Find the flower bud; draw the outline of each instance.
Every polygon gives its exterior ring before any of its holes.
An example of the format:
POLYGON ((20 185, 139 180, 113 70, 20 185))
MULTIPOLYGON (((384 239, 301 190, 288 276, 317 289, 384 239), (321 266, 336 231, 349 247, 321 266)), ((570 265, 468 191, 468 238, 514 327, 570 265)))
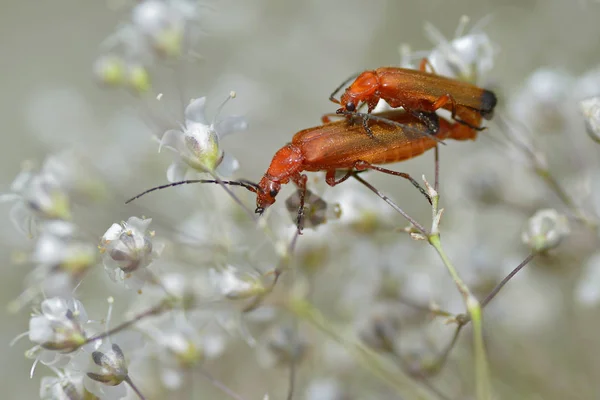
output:
POLYGON ((522 241, 526 244, 535 252, 542 252, 557 247, 561 240, 570 233, 568 221, 566 217, 553 209, 544 209, 538 211, 529 219, 528 224, 522 235, 522 241))
POLYGON ((585 99, 579 103, 581 111, 585 119, 586 127, 588 133, 591 138, 596 142, 600 142, 600 97, 592 97, 594 98, 585 99))
POLYGON ((93 362, 100 367, 100 372, 87 372, 87 376, 93 380, 100 382, 109 386, 116 386, 122 383, 126 379, 128 378, 128 370, 123 353, 117 344, 112 344, 109 350, 104 352, 100 351, 94 351, 91 355, 93 362))

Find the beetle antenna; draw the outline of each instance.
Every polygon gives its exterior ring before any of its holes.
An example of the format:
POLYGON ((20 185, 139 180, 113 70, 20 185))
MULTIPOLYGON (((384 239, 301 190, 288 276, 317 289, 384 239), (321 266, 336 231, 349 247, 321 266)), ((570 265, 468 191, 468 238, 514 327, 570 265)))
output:
POLYGON ((205 179, 197 179, 193 180, 188 180, 180 181, 158 186, 154 187, 143 192, 127 200, 124 204, 127 204, 151 192, 168 188, 187 184, 200 183, 206 183, 225 184, 233 186, 241 186, 254 193, 262 192, 260 188, 257 184, 250 181, 245 180, 235 181, 213 180, 205 179))
POLYGON ((356 73, 358 74, 354 74, 348 78, 340 85, 335 89, 333 93, 330 94, 329 100, 337 104, 341 105, 340 101, 335 98, 334 96, 344 87, 351 81, 357 78, 360 74, 356 73))

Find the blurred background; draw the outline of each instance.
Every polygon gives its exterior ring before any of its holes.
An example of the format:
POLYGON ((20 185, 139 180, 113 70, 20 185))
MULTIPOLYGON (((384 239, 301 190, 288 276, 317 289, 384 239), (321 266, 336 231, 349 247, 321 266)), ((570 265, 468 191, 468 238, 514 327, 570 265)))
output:
MULTIPOLYGON (((466 32, 483 19, 482 29, 493 44, 493 66, 476 82, 495 91, 499 99, 496 117, 476 142, 450 143, 441 150, 441 195, 445 212, 441 237, 451 258, 478 295, 486 292, 531 252, 521 241, 521 231, 538 208, 554 208, 570 217, 571 234, 553 254, 538 257, 505 288, 486 312, 485 331, 494 386, 500 398, 557 399, 591 399, 600 397, 597 376, 600 370, 599 314, 594 290, 600 283, 600 274, 592 261, 599 244, 596 230, 572 217, 580 209, 593 221, 598 217, 598 145, 588 137, 577 101, 600 93, 600 3, 583 0, 328 1, 214 0, 200 7, 193 53, 176 61, 155 60, 147 65, 152 82, 151 93, 145 96, 100 84, 93 67, 106 52, 106 40, 131 19, 132 1, 5 1, 0 7, 1 78, 0 117, 3 126, 0 177, 4 194, 27 162, 40 166, 47 155, 74 148, 110 193, 101 202, 76 206, 73 212, 77 225, 97 241, 111 224, 137 214, 153 218, 153 229, 173 238, 176 227, 208 203, 194 197, 203 189, 159 193, 127 207, 122 201, 144 189, 167 182, 165 171, 172 159, 171 153, 158 153, 153 137, 184 122, 183 111, 190 99, 207 95, 209 120, 232 89, 238 96, 224 107, 223 115, 244 114, 249 124, 247 131, 224 138, 221 145, 241 163, 237 176, 258 182, 274 153, 299 130, 319 124, 321 116, 338 108, 328 100, 330 92, 351 74, 367 69, 401 64, 400 45, 409 45, 412 50, 431 50, 439 44, 430 40, 423 27, 428 22, 450 41, 463 15, 470 17, 466 32), (553 176, 577 206, 567 207, 516 146, 502 146, 507 130, 534 144, 535 153, 545 159, 553 176)), ((350 234, 341 221, 333 233, 308 231, 300 239, 299 254, 309 257, 319 241, 331 244, 325 263, 319 264, 319 278, 307 279, 314 306, 351 332, 360 331, 361 318, 382 306, 376 297, 390 265, 392 276, 401 275, 402 295, 424 305, 434 300, 444 309, 462 313, 461 299, 432 250, 401 233, 406 222, 387 210, 375 212, 392 225, 370 234, 350 234), (332 304, 331 296, 347 303, 342 312, 332 304)), ((352 362, 330 346, 327 336, 310 333, 311 353, 298 367, 297 398, 318 399, 398 398, 378 386, 377 379, 348 366, 337 371, 332 365, 352 362)), ((9 341, 28 329, 29 305, 15 314, 4 311, 0 339, 5 344, 0 363, 4 399, 38 399, 40 370, 29 380, 31 362, 22 355, 30 345, 26 338, 9 348, 9 341)), ((246 398, 261 398, 269 390, 272 399, 285 398, 286 368, 251 370, 256 361, 251 350, 233 340, 232 349, 209 369, 246 398)), ((35 245, 16 230, 9 220, 10 203, 1 203, 0 227, 2 273, 0 301, 7 305, 23 292, 31 266, 23 260, 35 245)), ((451 399, 473 398, 470 332, 467 328, 453 352, 447 370, 434 380, 451 399)), ((428 221, 430 210, 409 184, 371 173, 368 180, 391 196, 420 221, 428 221)), ((107 295, 129 299, 131 294, 113 284, 94 286, 94 279, 103 279, 100 266, 80 295, 92 319, 104 318, 107 295)), ((333 202, 344 203, 343 196, 354 196, 349 203, 384 208, 385 204, 354 182, 331 189, 321 182, 315 183, 316 193, 333 202)), ((432 318, 420 316, 415 328, 406 321, 410 333, 402 337, 406 352, 418 358, 426 346, 421 332, 444 328, 428 326, 432 318)), ((292 193, 291 186, 282 192, 269 219, 278 235, 290 235, 291 220, 282 201, 292 193)), ((391 168, 433 178, 433 155, 429 154, 391 168)), ((264 252, 258 238, 239 241, 249 248, 263 271, 277 262, 273 250, 264 252)), ((228 398, 206 383, 202 388, 179 390, 180 398, 228 398)), ((440 343, 449 338, 447 333, 431 333, 440 343)), ((252 207, 253 197, 241 192, 240 198, 252 207)), ((233 206, 218 211, 232 214, 233 206)))

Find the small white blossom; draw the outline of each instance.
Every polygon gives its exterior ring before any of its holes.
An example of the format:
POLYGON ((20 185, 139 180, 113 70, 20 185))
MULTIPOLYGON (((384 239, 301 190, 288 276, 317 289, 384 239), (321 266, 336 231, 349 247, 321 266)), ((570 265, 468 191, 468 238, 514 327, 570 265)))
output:
POLYGON ((126 65, 125 61, 120 56, 112 54, 100 56, 95 62, 93 68, 94 74, 99 81, 100 82, 109 86, 120 86, 125 81, 126 65))
POLYGON ((243 271, 232 266, 228 266, 219 271, 212 269, 209 272, 209 277, 211 282, 218 294, 226 298, 233 300, 245 299, 259 295, 264 293, 266 289, 261 276, 256 272, 243 271))
POLYGON ((217 325, 212 312, 208 313, 205 312, 202 319, 198 319, 199 314, 195 313, 194 323, 190 321, 185 313, 175 313, 164 316, 159 322, 149 321, 140 325, 140 329, 155 342, 148 349, 156 354, 159 361, 161 378, 165 387, 172 390, 181 387, 187 373, 206 359, 214 359, 221 355, 225 348, 225 331, 217 325))
POLYGON ((575 80, 573 76, 563 71, 545 67, 536 70, 530 75, 517 92, 513 94, 507 102, 509 113, 516 121, 534 131, 556 131, 565 126, 569 116, 568 109, 565 105, 569 103, 568 97, 575 80))
POLYGON ((597 306, 600 302, 600 254, 596 252, 586 263, 583 268, 582 274, 575 289, 575 298, 579 304, 585 307, 592 307, 597 306))
POLYGON ((72 370, 78 372, 85 374, 83 381, 85 389, 100 398, 120 399, 126 396, 127 390, 125 380, 129 378, 128 362, 121 347, 117 344, 110 340, 97 340, 92 342, 87 346, 78 355, 68 367, 72 370))
POLYGON ((42 377, 40 387, 40 398, 46 400, 63 400, 84 399, 90 393, 85 390, 83 383, 83 375, 79 374, 64 374, 59 372, 59 377, 54 377, 48 376, 42 377))
POLYGON ((23 233, 31 237, 37 232, 37 225, 40 220, 67 220, 71 219, 70 203, 68 195, 55 176, 45 173, 36 174, 27 170, 23 170, 15 179, 11 186, 12 193, 0 195, 0 202, 11 201, 16 201, 10 212, 10 218, 16 228, 23 233))
POLYGON ((403 57, 402 66, 415 67, 414 62, 426 57, 433 68, 436 74, 455 78, 474 83, 480 83, 482 77, 486 75, 493 67, 495 57, 498 52, 498 48, 480 28, 488 21, 483 20, 476 24, 469 32, 465 33, 464 29, 469 21, 468 17, 462 17, 453 39, 448 41, 439 30, 429 23, 425 23, 425 32, 429 39, 436 47, 430 52, 417 52, 412 54, 408 51, 400 50, 403 57))
POLYGON ((306 390, 305 396, 305 400, 343 400, 349 397, 345 392, 340 382, 332 379, 322 378, 317 378, 312 381, 306 390))
POLYGON ((63 221, 49 221, 40 226, 41 234, 36 244, 31 260, 37 266, 32 275, 32 285, 41 284, 42 290, 46 296, 56 296, 69 297, 75 287, 81 280, 84 275, 97 261, 97 248, 91 243, 78 238, 76 227, 71 223, 63 221))
POLYGON ((212 122, 208 122, 205 115, 205 97, 193 100, 185 109, 185 126, 180 130, 169 130, 162 136, 161 147, 165 146, 177 153, 177 160, 168 168, 167 179, 172 182, 186 179, 186 175, 190 169, 197 172, 215 172, 224 176, 229 176, 238 168, 239 163, 220 148, 220 140, 225 136, 236 131, 245 130, 247 126, 247 122, 243 117, 235 116, 217 120, 220 111, 223 106, 234 95, 232 94, 219 108, 212 122))
POLYGON ((529 246, 533 251, 538 252, 546 251, 555 247, 570 233, 570 230, 567 218, 553 209, 544 209, 537 212, 529 219, 528 224, 522 235, 523 242, 529 246))
POLYGON ((136 5, 132 11, 132 24, 137 29, 146 37, 152 47, 161 55, 174 57, 181 54, 184 43, 184 36, 186 33, 186 24, 190 21, 198 19, 198 4, 187 0, 172 0, 168 1, 154 0, 145 0, 136 5))
POLYGON ((84 306, 76 299, 64 299, 56 297, 42 301, 41 312, 32 316, 29 323, 29 339, 38 344, 26 352, 26 357, 38 360, 44 364, 59 367, 66 365, 74 354, 86 341, 86 333, 85 328, 89 321, 84 306))
POLYGON ((147 230, 152 220, 130 217, 127 222, 112 225, 103 236, 100 247, 106 272, 113 281, 127 281, 127 286, 138 290, 149 278, 147 267, 160 255, 164 246, 162 243, 153 241, 154 233, 147 230))
POLYGON ((600 143, 600 97, 592 97, 579 102, 580 109, 585 119, 586 127, 588 133, 593 140, 600 143))

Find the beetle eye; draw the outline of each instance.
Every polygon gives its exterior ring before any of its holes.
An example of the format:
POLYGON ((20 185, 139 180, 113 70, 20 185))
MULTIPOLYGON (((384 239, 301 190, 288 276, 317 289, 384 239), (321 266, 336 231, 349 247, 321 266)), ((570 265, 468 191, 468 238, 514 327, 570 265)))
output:
POLYGON ((270 196, 274 198, 275 197, 278 195, 278 191, 274 189, 272 189, 272 191, 271 189, 269 193, 270 195, 270 196))
POLYGON ((355 110, 355 104, 351 102, 348 102, 345 107, 347 111, 354 112, 355 110))

